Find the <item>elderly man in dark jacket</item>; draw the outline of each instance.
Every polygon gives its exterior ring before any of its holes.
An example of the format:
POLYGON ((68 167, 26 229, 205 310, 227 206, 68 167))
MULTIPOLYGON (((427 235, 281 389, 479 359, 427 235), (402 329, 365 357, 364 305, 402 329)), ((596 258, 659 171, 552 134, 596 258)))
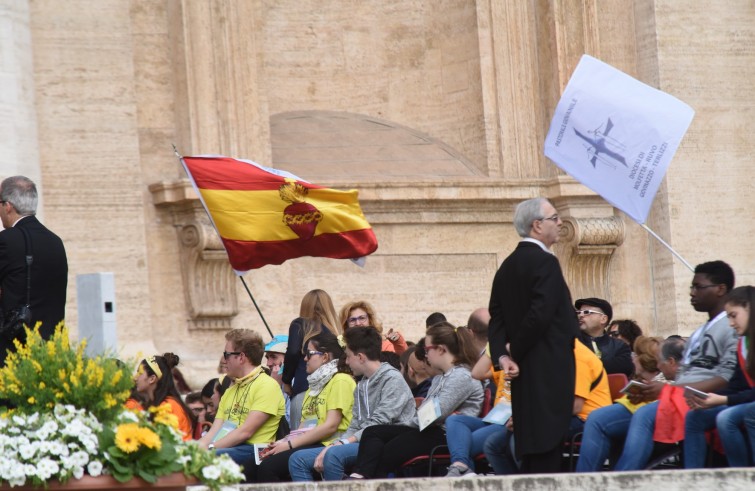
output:
POLYGON ((575 379, 574 341, 579 330, 569 290, 564 279, 557 259, 549 249, 558 239, 561 221, 553 205, 543 197, 521 202, 515 210, 514 224, 518 233, 523 239, 512 254, 503 262, 494 279, 489 308, 491 316, 489 335, 492 358, 512 379, 512 398, 513 426, 517 455, 522 461, 522 471, 529 473, 558 472, 560 468, 561 446, 568 429, 573 410, 575 379))

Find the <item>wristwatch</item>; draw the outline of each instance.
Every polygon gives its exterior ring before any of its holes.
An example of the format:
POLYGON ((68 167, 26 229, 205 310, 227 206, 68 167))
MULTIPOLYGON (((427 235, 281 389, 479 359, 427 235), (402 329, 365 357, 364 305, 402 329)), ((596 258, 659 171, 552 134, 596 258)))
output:
POLYGON ((215 449, 215 445, 214 443, 210 443, 207 447, 208 450, 213 450, 215 449))

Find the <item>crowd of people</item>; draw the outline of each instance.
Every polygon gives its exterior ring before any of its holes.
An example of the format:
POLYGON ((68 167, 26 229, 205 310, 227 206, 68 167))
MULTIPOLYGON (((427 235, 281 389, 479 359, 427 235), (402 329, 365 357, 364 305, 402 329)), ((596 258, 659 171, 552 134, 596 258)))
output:
MULTIPOLYGON (((755 466, 755 350, 749 350, 749 340, 755 337, 754 286, 736 287, 733 269, 723 261, 704 262, 695 268, 689 292, 692 307, 708 318, 688 339, 647 337, 633 319, 614 319, 613 306, 605 299, 594 297, 573 300, 551 246, 558 241, 561 220, 552 204, 543 198, 522 202, 514 213, 514 226, 523 240, 501 266, 493 281, 489 307, 472 311, 465 326, 451 322, 439 311, 427 315, 425 335, 415 341, 406 340, 398 328, 384 328, 373 305, 364 299, 350 302, 337 311, 328 293, 318 289, 307 292, 286 334, 275 335, 267 344, 254 330, 234 329, 226 332, 217 377, 208 381, 201 390, 192 393, 178 370, 179 356, 169 352, 140 360, 127 408, 144 410, 158 405, 171 409, 183 438, 242 464, 248 482, 374 479, 402 475, 415 460, 447 446, 447 477, 465 477, 483 473, 504 474, 564 471, 563 456, 566 442, 580 441, 576 472, 645 469, 657 445, 674 445, 683 450, 683 467, 696 468, 713 465, 755 466), (628 378, 620 396, 612 393, 608 379, 615 374, 628 378)), ((0 215, 6 228, 30 229, 23 233, 0 233, 0 251, 29 252, 46 239, 56 244, 56 237, 23 212, 36 208, 36 188, 27 178, 4 180, 0 189, 0 215)), ((16 267, 14 281, 32 276, 28 267, 16 267)), ((4 303, 10 288, 21 291, 10 279, 2 283, 4 303)), ((34 306, 36 297, 27 295, 26 300, 34 306)))

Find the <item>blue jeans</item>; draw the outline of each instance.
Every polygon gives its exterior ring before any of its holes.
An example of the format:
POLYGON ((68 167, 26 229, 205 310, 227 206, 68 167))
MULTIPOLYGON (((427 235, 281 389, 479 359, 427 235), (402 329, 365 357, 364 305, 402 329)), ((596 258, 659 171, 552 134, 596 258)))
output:
POLYGON ((480 418, 463 415, 451 415, 446 420, 446 437, 452 463, 460 462, 470 468, 474 469, 474 458, 478 455, 483 452, 483 446, 487 438, 494 433, 502 430, 502 426, 485 423, 480 418))
POLYGON ((638 409, 631 419, 624 446, 624 449, 615 467, 615 470, 641 470, 646 466, 652 454, 654 443, 653 437, 657 412, 659 404, 657 400, 638 409))
POLYGON ((488 436, 483 445, 483 449, 488 462, 493 469, 496 475, 504 475, 519 473, 519 468, 515 459, 513 448, 511 446, 513 435, 505 426, 497 425, 490 425, 495 427, 496 431, 493 432, 488 436))
POLYGON ((684 467, 688 469, 703 468, 705 467, 708 446, 706 439, 706 431, 714 429, 716 426, 717 416, 728 407, 726 406, 718 406, 706 409, 698 409, 689 411, 686 416, 685 421, 684 460, 684 467))
MULTIPOLYGON (((323 462, 324 470, 322 474, 323 480, 328 481, 341 480, 345 472, 345 468, 352 465, 356 462, 359 446, 358 442, 349 444, 328 446, 323 462)), ((294 482, 310 481, 314 481, 313 472, 314 461, 324 448, 312 448, 295 452, 290 457, 288 462, 289 472, 294 482)))
POLYGON ((585 423, 578 460, 576 467, 576 472, 593 472, 601 470, 604 463, 608 457, 613 444, 619 444, 624 440, 630 425, 632 414, 626 407, 620 404, 613 404, 595 410, 590 413, 585 423))
POLYGON ((255 462, 254 451, 254 446, 249 444, 240 444, 233 447, 217 449, 215 451, 217 455, 227 454, 234 462, 243 467, 245 477, 247 481, 252 482, 256 481, 257 471, 257 466, 255 462))
POLYGON ((742 427, 747 425, 746 420, 749 410, 755 418, 755 403, 750 404, 744 404, 730 407, 720 412, 716 418, 716 425, 728 462, 731 467, 746 467, 755 463, 751 457, 752 445, 755 445, 751 432, 749 447, 745 432, 742 431, 742 427))

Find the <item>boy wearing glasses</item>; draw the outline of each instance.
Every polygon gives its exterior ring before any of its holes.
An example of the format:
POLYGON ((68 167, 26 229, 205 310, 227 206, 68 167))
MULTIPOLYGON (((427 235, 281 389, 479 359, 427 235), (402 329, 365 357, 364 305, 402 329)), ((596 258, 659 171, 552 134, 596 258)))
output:
POLYGON ((623 373, 628 377, 632 375, 634 369, 631 357, 631 350, 628 345, 612 337, 606 333, 606 329, 612 318, 612 306, 605 300, 598 298, 577 299, 575 306, 581 332, 579 339, 587 347, 593 351, 602 362, 608 374, 617 373, 623 373))
POLYGON ((227 367, 227 375, 235 380, 234 384, 226 390, 221 399, 212 428, 198 441, 199 445, 210 450, 215 449, 218 454, 226 453, 237 463, 244 466, 247 480, 256 480, 255 450, 254 444, 269 443, 274 441, 280 420, 285 414, 285 405, 283 395, 277 382, 262 370, 261 363, 264 352, 264 344, 260 335, 248 329, 234 329, 225 334, 226 343, 223 354, 227 367))

